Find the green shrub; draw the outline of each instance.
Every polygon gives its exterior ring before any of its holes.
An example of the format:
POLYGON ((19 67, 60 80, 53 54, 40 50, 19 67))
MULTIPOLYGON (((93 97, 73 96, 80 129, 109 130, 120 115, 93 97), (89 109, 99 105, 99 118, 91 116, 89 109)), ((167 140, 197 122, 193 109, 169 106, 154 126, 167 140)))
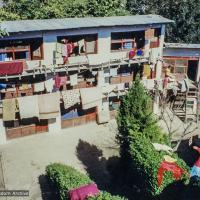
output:
POLYGON ((128 159, 129 155, 129 146, 131 141, 129 135, 129 130, 133 130, 135 133, 140 132, 142 132, 145 137, 150 139, 150 141, 160 143, 164 143, 168 144, 169 140, 168 136, 162 132, 160 127, 158 126, 157 121, 154 116, 152 112, 152 108, 150 105, 152 104, 152 100, 148 94, 147 93, 143 85, 141 84, 139 79, 137 78, 132 87, 122 100, 117 118, 118 130, 117 139, 120 145, 120 154, 122 158, 128 159))
MULTIPOLYGON (((69 166, 58 163, 53 163, 55 164, 51 164, 46 167, 46 172, 47 176, 52 184, 55 186, 59 193, 60 197, 61 200, 65 200, 69 199, 68 192, 72 189, 77 188, 83 185, 86 185, 93 182, 88 176, 83 174, 79 172, 75 169, 69 166)), ((112 196, 110 193, 106 192, 99 192, 101 193, 97 196, 88 198, 91 200, 127 200, 124 198, 122 198, 118 196, 112 196)))
POLYGON ((69 166, 57 163, 53 163, 55 164, 51 164, 46 167, 46 172, 49 179, 57 189, 59 193, 61 200, 65 200, 70 198, 67 195, 67 194, 71 189, 79 187, 82 185, 86 185, 87 184, 92 183, 92 181, 88 176, 83 174, 79 172, 75 169, 69 166))
POLYGON ((119 196, 112 196, 110 193, 106 192, 99 192, 101 193, 97 196, 95 197, 91 197, 87 199, 90 200, 128 200, 124 198, 119 196))
MULTIPOLYGON (((139 187, 142 190, 146 193, 152 196, 155 196, 161 193, 165 187, 166 188, 169 185, 175 181, 173 177, 171 172, 168 172, 164 174, 162 185, 158 187, 157 177, 158 171, 158 169, 160 165, 163 160, 163 156, 167 153, 163 152, 159 152, 155 150, 150 140, 147 138, 141 133, 136 133, 131 130, 130 131, 131 142, 130 149, 130 153, 131 159, 130 164, 130 168, 129 177, 131 172, 135 178, 136 176, 137 178, 137 183, 139 187)), ((189 170, 187 166, 184 161, 178 158, 176 154, 172 154, 174 155, 170 155, 174 158, 177 159, 177 165, 181 167, 186 171, 188 171, 189 170)), ((184 181, 188 181, 189 177, 185 174, 184 173, 181 179, 184 181)))
MULTIPOLYGON (((161 129, 158 125, 151 108, 152 101, 150 97, 147 93, 143 85, 141 84, 139 79, 137 78, 135 82, 123 99, 119 109, 119 113, 117 118, 118 128, 118 132, 117 139, 120 145, 121 165, 125 172, 125 179, 130 186, 137 186, 137 187, 141 193, 148 197, 156 196, 162 192, 169 185, 174 182, 174 178, 170 172, 165 173, 161 187, 158 187, 157 178, 158 169, 163 159, 165 152, 159 152, 155 150, 152 144, 155 142, 163 144, 169 144, 169 137, 161 131, 161 129)), ((178 165, 187 171, 189 170, 183 160, 179 159, 174 153, 171 157, 176 157, 178 165)), ((182 179, 186 180, 189 178, 183 175, 182 179)))

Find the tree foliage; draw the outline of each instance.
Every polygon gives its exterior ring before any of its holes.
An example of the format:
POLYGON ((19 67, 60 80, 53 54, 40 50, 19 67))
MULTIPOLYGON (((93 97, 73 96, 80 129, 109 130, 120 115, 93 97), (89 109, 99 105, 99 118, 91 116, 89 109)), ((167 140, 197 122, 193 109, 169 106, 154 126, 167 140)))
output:
POLYGON ((132 87, 122 100, 117 119, 118 125, 119 134, 117 136, 121 149, 121 156, 127 156, 129 153, 129 148, 131 140, 129 133, 130 130, 132 130, 136 133, 137 132, 142 133, 153 142, 163 143, 167 143, 168 139, 166 135, 162 133, 161 129, 160 128, 157 124, 157 122, 152 112, 152 100, 151 100, 142 84, 140 82, 139 78, 137 78, 132 87))
POLYGON ((118 16, 123 15, 127 13, 125 10, 126 2, 121 0, 88 0, 87 4, 88 12, 89 15, 97 17, 110 16, 118 16))
MULTIPOLYGON (((123 15, 128 12, 125 11, 126 4, 125 0, 74 0, 42 0, 44 1, 36 0, 11 0, 13 1, 4 0, 4 5, 3 9, 9 13, 14 13, 19 16, 20 19, 41 19, 58 18, 73 17, 96 16, 104 16, 119 15, 123 15)), ((18 17, 15 18, 18 19, 18 17)), ((7 20, 7 18, 4 19, 7 20)))
POLYGON ((173 20, 176 22, 167 28, 166 40, 172 42, 187 42, 196 43, 200 42, 200 2, 199 0, 150 0, 152 1, 144 0, 137 0, 139 1, 132 0, 128 0, 127 3, 127 9, 133 14, 157 14, 173 20))
MULTIPOLYGON (((132 87, 122 100, 122 102, 119 109, 119 113, 117 119, 119 133, 118 131, 117 139, 120 145, 121 163, 122 168, 125 172, 125 180, 128 180, 128 184, 132 185, 136 185, 142 192, 142 193, 147 195, 146 200, 150 197, 158 195, 170 184, 174 182, 173 177, 171 173, 166 173, 164 177, 163 183, 161 187, 158 187, 157 177, 158 169, 161 163, 166 152, 157 152, 154 148, 152 143, 155 142, 168 144, 168 138, 161 130, 156 121, 152 112, 152 106, 151 100, 142 84, 141 85, 140 81, 138 77, 132 87)), ((188 169, 185 163, 174 154, 172 156, 178 160, 178 165, 187 171, 188 169)), ((183 175, 182 178, 187 181, 187 176, 183 175)))
POLYGON ((8 0, 4 0, 4 7, 0 11, 0 16, 1 20, 33 19, 65 18, 66 17, 76 17, 95 16, 102 17, 104 16, 125 15, 130 13, 134 15, 137 14, 157 14, 166 17, 175 21, 175 23, 167 27, 166 40, 172 42, 187 42, 196 43, 200 42, 200 0, 136 0, 71 0, 14 0, 10 1, 8 0))
POLYGON ((15 13, 20 16, 21 19, 44 19, 55 18, 76 17, 82 17, 87 15, 86 3, 80 1, 66 0, 51 0, 45 1, 35 0, 29 1, 31 0, 14 0, 12 1, 8 1, 7 3, 5 2, 4 8, 7 12, 14 13, 15 13))

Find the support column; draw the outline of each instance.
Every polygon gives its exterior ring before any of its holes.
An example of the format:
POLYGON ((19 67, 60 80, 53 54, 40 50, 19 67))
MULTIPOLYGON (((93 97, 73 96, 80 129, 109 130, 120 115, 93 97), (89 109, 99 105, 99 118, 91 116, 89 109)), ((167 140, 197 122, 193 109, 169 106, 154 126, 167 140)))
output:
POLYGON ((144 56, 145 58, 149 58, 150 54, 150 40, 145 40, 145 47, 144 56))
POLYGON ((161 59, 163 56, 163 49, 164 43, 165 29, 165 25, 162 25, 161 30, 160 42, 159 51, 159 55, 161 59))
POLYGON ((0 145, 3 144, 5 144, 7 142, 6 137, 6 130, 4 126, 3 120, 1 118, 0 120, 0 145))
POLYGON ((157 61, 156 70, 156 79, 159 80, 161 79, 162 71, 162 61, 160 60, 157 61))
POLYGON ((53 65, 54 55, 54 53, 56 50, 57 37, 53 35, 45 34, 43 38, 43 40, 44 44, 43 42, 44 61, 41 63, 48 66, 49 65, 53 65))
POLYGON ((50 119, 49 122, 49 126, 48 124, 49 128, 49 133, 54 134, 59 133, 57 132, 61 131, 61 116, 60 115, 54 119, 50 119))
POLYGON ((200 58, 199 56, 198 67, 197 72, 196 81, 199 82, 200 76, 200 58))

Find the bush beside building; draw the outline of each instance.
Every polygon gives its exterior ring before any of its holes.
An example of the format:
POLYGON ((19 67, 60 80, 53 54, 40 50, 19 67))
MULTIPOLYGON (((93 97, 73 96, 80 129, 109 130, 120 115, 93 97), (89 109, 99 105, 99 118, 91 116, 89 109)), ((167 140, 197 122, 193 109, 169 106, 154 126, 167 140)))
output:
MULTIPOLYGON (((163 133, 158 125, 156 120, 153 115, 151 107, 149 106, 151 103, 151 99, 144 88, 139 79, 138 78, 132 87, 122 101, 117 119, 119 132, 117 136, 118 141, 120 145, 121 165, 125 174, 129 178, 125 178, 130 186, 136 186, 141 193, 143 195, 149 198, 159 195, 165 188, 174 182, 174 177, 173 179, 172 173, 168 172, 164 174, 164 178, 161 186, 158 188, 158 183, 157 176, 159 167, 163 160, 163 156, 167 153, 165 152, 159 152, 155 150, 152 143, 156 142, 162 144, 169 144, 169 139, 167 135, 163 133)), ((180 159, 173 153, 172 157, 176 158, 177 162, 177 165, 187 172, 188 168, 184 161, 180 159)), ((186 172, 180 179, 184 181, 187 181, 189 177, 186 172)))

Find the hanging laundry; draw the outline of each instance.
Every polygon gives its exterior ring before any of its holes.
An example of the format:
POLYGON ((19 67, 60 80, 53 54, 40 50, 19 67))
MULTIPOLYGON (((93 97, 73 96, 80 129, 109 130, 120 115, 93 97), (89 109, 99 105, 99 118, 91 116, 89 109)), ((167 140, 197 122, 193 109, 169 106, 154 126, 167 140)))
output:
POLYGON ((62 56, 64 57, 68 57, 68 51, 67 44, 63 43, 65 44, 62 44, 62 56))
POLYGON ((137 56, 142 56, 143 54, 143 50, 142 49, 138 49, 137 52, 137 56))
POLYGON ((94 53, 95 51, 96 46, 96 42, 94 41, 89 41, 89 40, 85 43, 85 47, 87 51, 87 53, 94 53))
POLYGON ((156 64, 159 54, 159 52, 158 48, 152 48, 150 52, 150 61, 151 63, 156 64))
POLYGON ((95 107, 101 104, 102 99, 102 95, 101 88, 95 87, 93 88, 81 88, 80 90, 82 106, 83 109, 87 109, 95 107))
POLYGON ((62 96, 64 103, 64 108, 67 109, 75 105, 76 104, 80 103, 80 94, 79 89, 73 89, 75 90, 70 90, 62 91, 62 96))
POLYGON ((115 68, 110 68, 110 76, 114 77, 117 76, 117 70, 119 69, 115 68))
POLYGON ((63 64, 66 64, 68 60, 68 58, 73 52, 74 47, 73 43, 68 43, 68 40, 67 39, 63 39, 62 42, 63 42, 62 46, 62 50, 63 64))
POLYGON ((54 82, 52 78, 50 79, 45 81, 45 87, 47 91, 48 92, 52 92, 54 86, 54 82))
POLYGON ((62 86, 67 84, 67 76, 63 76, 59 78, 61 79, 60 82, 61 87, 62 86))
POLYGON ((48 119, 55 118, 60 115, 60 93, 58 92, 54 92, 56 93, 51 93, 40 95, 38 96, 39 112, 39 119, 48 119))
POLYGON ((79 55, 80 55, 80 54, 85 52, 85 43, 83 38, 82 40, 78 41, 78 45, 79 51, 78 49, 79 53, 78 51, 79 55))
POLYGON ((19 90, 26 90, 30 88, 30 84, 21 84, 23 85, 19 87, 19 90))
POLYGON ((104 101, 106 102, 102 102, 102 104, 97 107, 97 120, 99 124, 108 122, 110 119, 109 105, 109 101, 104 101))
POLYGON ((34 92, 41 92, 45 90, 44 82, 39 82, 41 83, 34 83, 34 92))
POLYGON ((19 106, 20 117, 21 119, 28 118, 37 117, 38 119, 39 115, 38 98, 38 96, 36 95, 32 96, 26 96, 17 98, 19 106))
POLYGON ((68 43, 67 46, 68 56, 69 56, 73 53, 74 45, 73 43, 68 43))
POLYGON ((0 84, 0 90, 5 89, 7 88, 7 84, 0 84))
POLYGON ((129 59, 133 59, 135 57, 136 53, 136 52, 133 48, 131 51, 130 49, 129 55, 129 59))
POLYGON ((54 79, 55 81, 55 86, 58 90, 60 88, 61 84, 61 76, 60 78, 57 74, 54 79))
POLYGON ((121 84, 117 84, 117 87, 118 91, 121 91, 125 89, 125 87, 124 83, 119 83, 121 84))
POLYGON ((115 90, 117 87, 116 85, 109 85, 102 87, 102 93, 104 94, 108 94, 115 90))
POLYGON ((10 99, 7 99, 3 100, 3 121, 11 121, 15 120, 16 103, 16 99, 14 98, 10 99))
POLYGON ((73 86, 77 85, 78 83, 78 75, 76 74, 72 75, 70 75, 70 85, 73 86))
POLYGON ((92 75, 95 76, 97 75, 98 71, 92 71, 92 75))
POLYGON ((149 78, 150 78, 151 74, 151 70, 150 65, 146 64, 144 64, 143 67, 143 76, 149 78))
POLYGON ((154 79, 149 79, 145 80, 147 81, 146 89, 149 90, 150 90, 154 89, 155 83, 154 79))
POLYGON ((145 40, 151 40, 154 36, 155 29, 152 29, 150 28, 146 30, 145 33, 145 40))
POLYGON ((10 75, 21 74, 23 71, 23 61, 12 61, 14 62, 4 63, 6 62, 0 63, 0 75, 10 75))

